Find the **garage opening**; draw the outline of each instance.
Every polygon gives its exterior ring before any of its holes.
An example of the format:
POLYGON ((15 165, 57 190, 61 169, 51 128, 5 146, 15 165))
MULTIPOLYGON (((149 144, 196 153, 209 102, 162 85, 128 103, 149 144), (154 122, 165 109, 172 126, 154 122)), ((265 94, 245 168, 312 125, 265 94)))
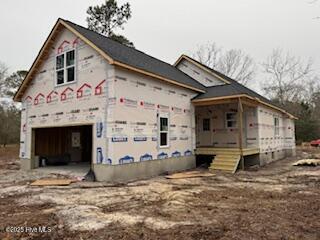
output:
POLYGON ((85 126, 73 126, 65 127, 43 128, 39 128, 34 130, 35 136, 34 147, 35 155, 39 157, 39 167, 54 166, 65 166, 84 165, 90 166, 92 159, 92 125, 87 125, 85 126))

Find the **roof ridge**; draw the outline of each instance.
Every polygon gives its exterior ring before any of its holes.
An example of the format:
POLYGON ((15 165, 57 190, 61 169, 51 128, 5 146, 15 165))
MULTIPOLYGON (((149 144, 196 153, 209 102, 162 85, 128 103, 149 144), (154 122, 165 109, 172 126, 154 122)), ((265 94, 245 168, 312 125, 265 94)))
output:
MULTIPOLYGON (((176 68, 173 65, 163 60, 159 59, 144 52, 136 48, 130 47, 126 45, 114 40, 109 37, 106 36, 102 34, 89 29, 85 27, 68 20, 62 19, 63 21, 68 22, 84 29, 92 32, 102 37, 106 38, 111 41, 117 44, 125 47, 131 50, 139 52, 145 55, 158 61, 160 61, 170 66, 176 68)), ((182 71, 178 69, 179 71, 183 73, 182 71)))
POLYGON ((106 38, 111 41, 112 41, 117 44, 119 44, 127 48, 134 49, 141 52, 141 51, 134 48, 129 47, 126 45, 114 40, 109 37, 95 31, 83 26, 73 22, 69 20, 63 19, 62 19, 63 21, 68 22, 77 26, 84 29, 92 32, 102 37, 106 38))
POLYGON ((135 48, 129 47, 114 40, 106 36, 101 34, 82 26, 72 22, 68 20, 61 19, 61 21, 73 28, 81 34, 86 38, 91 39, 92 43, 102 50, 103 52, 107 54, 110 59, 120 64, 124 64, 140 70, 148 72, 170 80, 176 82, 185 86, 198 92, 205 92, 205 87, 197 81, 191 77, 187 75, 173 65, 169 63, 152 56, 135 48))

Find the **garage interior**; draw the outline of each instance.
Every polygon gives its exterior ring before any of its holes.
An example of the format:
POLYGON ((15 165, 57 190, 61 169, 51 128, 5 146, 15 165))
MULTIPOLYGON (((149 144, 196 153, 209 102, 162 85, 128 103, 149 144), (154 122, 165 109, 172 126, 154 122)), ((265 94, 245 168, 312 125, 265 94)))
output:
POLYGON ((92 125, 85 125, 81 126, 58 127, 50 128, 40 128, 34 129, 35 138, 34 141, 34 155, 39 157, 39 167, 53 166, 80 165, 85 165, 90 166, 92 159, 92 125))

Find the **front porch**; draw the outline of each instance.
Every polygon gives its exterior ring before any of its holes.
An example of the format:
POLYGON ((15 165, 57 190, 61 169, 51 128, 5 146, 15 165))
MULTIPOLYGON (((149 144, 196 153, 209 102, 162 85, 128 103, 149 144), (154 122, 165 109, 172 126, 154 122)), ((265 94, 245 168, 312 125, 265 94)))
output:
POLYGON ((212 156, 212 161, 210 169, 228 171, 234 173, 237 169, 239 164, 243 170, 245 166, 245 161, 251 157, 248 156, 256 156, 260 153, 259 144, 258 121, 257 106, 254 102, 238 97, 239 98, 224 99, 196 102, 194 102, 195 107, 196 125, 196 145, 195 154, 199 156, 200 155, 212 156))
MULTIPOLYGON (((208 147, 200 146, 196 148, 195 153, 197 155, 213 155, 224 154, 228 154, 232 153, 233 154, 237 154, 241 155, 241 149, 239 148, 226 148, 208 147)), ((242 151, 242 156, 247 156, 257 154, 259 154, 259 148, 243 148, 242 151)))

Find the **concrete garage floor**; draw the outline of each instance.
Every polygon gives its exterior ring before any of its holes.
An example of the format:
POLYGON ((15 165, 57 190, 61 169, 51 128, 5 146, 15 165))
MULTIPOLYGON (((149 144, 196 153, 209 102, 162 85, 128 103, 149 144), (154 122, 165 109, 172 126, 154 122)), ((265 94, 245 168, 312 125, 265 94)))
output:
POLYGON ((90 163, 70 163, 72 164, 57 166, 51 166, 41 167, 33 170, 33 171, 38 172, 42 175, 45 174, 58 174, 76 177, 80 177, 85 176, 88 172, 90 168, 90 163))

